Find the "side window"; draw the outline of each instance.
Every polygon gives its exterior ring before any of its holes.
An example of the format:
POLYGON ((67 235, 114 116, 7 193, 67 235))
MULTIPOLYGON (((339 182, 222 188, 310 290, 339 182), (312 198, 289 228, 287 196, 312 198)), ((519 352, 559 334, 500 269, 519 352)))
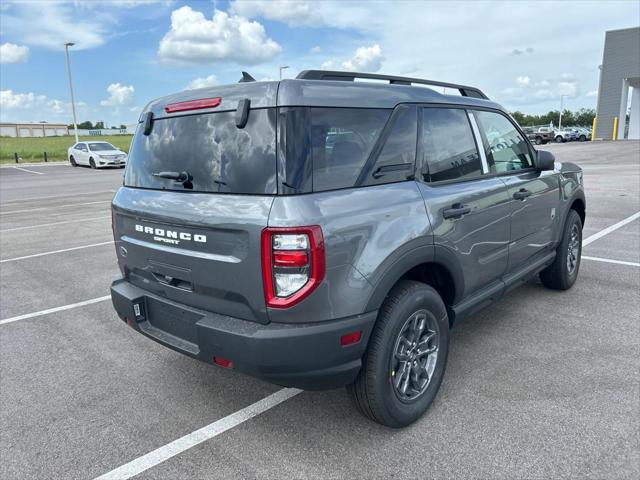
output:
POLYGON ((483 133, 484 141, 487 145, 489 150, 489 156, 488 160, 491 169, 491 173, 502 173, 524 169, 532 167, 533 163, 530 149, 526 141, 520 133, 507 117, 495 112, 479 111, 473 112, 478 120, 479 126, 483 133))
POLYGON ((323 108, 311 108, 311 145, 313 164, 313 191, 322 191, 334 189, 347 188, 354 186, 389 116, 390 111, 379 109, 323 108))
POLYGON ((390 126, 386 129, 385 140, 374 163, 366 166, 356 184, 373 185, 403 181, 413 174, 414 170, 417 139, 417 108, 408 104, 397 107, 392 117, 390 126))
POLYGON ((425 165, 428 171, 423 172, 424 180, 430 182, 471 178, 482 175, 482 168, 480 158, 465 109, 431 108, 422 108, 422 126, 421 139, 425 165))

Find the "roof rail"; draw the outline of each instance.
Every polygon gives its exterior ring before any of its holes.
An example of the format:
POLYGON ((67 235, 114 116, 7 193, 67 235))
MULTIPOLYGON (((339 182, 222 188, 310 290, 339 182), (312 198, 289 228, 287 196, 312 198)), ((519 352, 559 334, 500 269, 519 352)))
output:
POLYGON ((326 80, 349 81, 353 82, 356 79, 364 79, 387 80, 389 84, 404 85, 421 84, 440 87, 453 88, 458 90, 462 96, 485 99, 489 99, 480 89, 473 87, 437 81, 422 79, 387 75, 366 73, 333 71, 323 70, 304 70, 295 78, 310 80, 326 80))

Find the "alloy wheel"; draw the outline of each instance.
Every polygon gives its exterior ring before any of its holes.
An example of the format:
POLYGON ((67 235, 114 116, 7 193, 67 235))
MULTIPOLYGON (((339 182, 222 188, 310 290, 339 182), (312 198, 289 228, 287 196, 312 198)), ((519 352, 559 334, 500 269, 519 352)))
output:
POLYGON ((567 270, 570 275, 574 273, 577 267, 579 259, 580 239, 580 234, 578 226, 574 223, 571 228, 570 233, 567 252, 567 270))
POLYGON ((425 392, 433 376, 438 356, 439 333, 437 322, 426 310, 419 310, 409 317, 401 329, 396 340, 391 360, 391 381, 394 392, 402 402, 413 402, 425 392))

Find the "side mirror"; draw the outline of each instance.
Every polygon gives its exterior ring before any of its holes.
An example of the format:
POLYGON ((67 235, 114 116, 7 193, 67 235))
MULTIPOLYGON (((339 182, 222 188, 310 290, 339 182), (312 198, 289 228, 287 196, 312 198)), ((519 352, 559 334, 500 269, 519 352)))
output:
POLYGON ((555 159, 554 155, 550 152, 542 150, 537 152, 537 156, 536 165, 539 171, 550 171, 554 170, 555 164, 555 159))

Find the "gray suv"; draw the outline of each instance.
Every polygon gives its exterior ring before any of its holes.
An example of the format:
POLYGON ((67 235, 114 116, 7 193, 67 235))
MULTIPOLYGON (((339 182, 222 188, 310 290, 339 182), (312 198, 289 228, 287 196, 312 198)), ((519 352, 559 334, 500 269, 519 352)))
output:
POLYGON ((535 150, 513 118, 476 88, 411 78, 327 71, 304 71, 296 79, 255 83, 247 73, 239 84, 182 92, 151 102, 143 112, 131 146, 123 184, 112 201, 114 237, 121 276, 111 286, 113 304, 120 317, 135 330, 172 349, 198 359, 282 385, 312 390, 347 386, 359 410, 374 421, 393 427, 405 426, 419 418, 433 401, 444 375, 451 326, 538 274, 545 287, 568 290, 578 277, 585 210, 581 168, 570 163, 556 163, 551 153, 535 150), (428 86, 455 88, 461 95, 442 95, 428 86))

